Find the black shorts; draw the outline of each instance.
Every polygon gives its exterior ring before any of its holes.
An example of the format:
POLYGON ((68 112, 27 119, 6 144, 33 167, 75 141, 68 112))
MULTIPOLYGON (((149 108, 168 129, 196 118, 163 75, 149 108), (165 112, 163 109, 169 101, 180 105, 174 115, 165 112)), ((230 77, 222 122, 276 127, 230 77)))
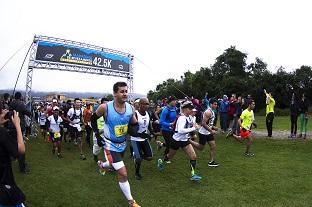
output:
POLYGON ((69 128, 69 123, 68 122, 64 122, 62 123, 63 127, 64 128, 69 128))
POLYGON ((213 134, 209 134, 207 135, 199 133, 198 132, 199 136, 199 142, 201 145, 205 145, 207 142, 214 141, 214 137, 213 134))
POLYGON ((137 141, 131 140, 131 146, 133 147, 133 151, 135 159, 141 159, 143 154, 143 157, 153 157, 153 152, 150 144, 148 140, 142 141, 137 141))
POLYGON ((178 150, 179 148, 183 148, 190 144, 189 140, 185 141, 177 141, 172 138, 170 141, 170 148, 174 150, 178 150))
POLYGON ((69 132, 72 139, 78 139, 76 140, 80 142, 82 138, 82 131, 77 131, 79 130, 75 127, 69 125, 69 132))
POLYGON ((40 129, 45 130, 46 130, 46 125, 40 125, 40 129))
POLYGON ((54 138, 54 133, 50 132, 49 133, 50 138, 52 142, 53 143, 57 143, 55 142, 61 141, 61 140, 60 136, 59 138, 54 138))

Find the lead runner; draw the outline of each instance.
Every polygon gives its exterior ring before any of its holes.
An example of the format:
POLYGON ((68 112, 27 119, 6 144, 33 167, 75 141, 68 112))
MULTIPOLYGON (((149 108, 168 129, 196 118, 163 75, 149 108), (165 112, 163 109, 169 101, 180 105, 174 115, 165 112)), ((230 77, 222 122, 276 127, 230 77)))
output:
MULTIPOLYGON (((128 85, 124 82, 118 82, 114 84, 113 89, 114 100, 107 103, 101 104, 96 111, 92 116, 91 124, 95 134, 99 146, 103 146, 108 159, 109 163, 117 172, 119 186, 122 191, 128 202, 129 206, 134 207, 140 207, 138 203, 134 200, 132 196, 129 181, 128 183, 127 170, 123 161, 123 157, 126 147, 126 136, 128 132, 132 136, 145 138, 149 138, 149 135, 145 133, 138 133, 138 122, 134 114, 134 109, 130 104, 126 102, 128 99, 128 85), (103 139, 101 136, 97 127, 97 119, 103 116, 105 121, 104 126, 103 139)), ((104 166, 100 160, 99 162, 99 167, 103 168, 108 166, 104 166)))

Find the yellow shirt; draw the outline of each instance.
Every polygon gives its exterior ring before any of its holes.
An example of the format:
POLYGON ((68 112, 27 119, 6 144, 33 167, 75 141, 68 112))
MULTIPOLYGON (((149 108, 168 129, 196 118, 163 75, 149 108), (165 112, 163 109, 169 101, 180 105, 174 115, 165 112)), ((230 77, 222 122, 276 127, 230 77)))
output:
POLYGON ((266 115, 271 112, 275 113, 274 112, 275 101, 273 97, 272 97, 267 93, 266 92, 266 96, 268 100, 267 102, 266 111, 266 115))
POLYGON ((242 124, 243 128, 247 129, 249 130, 251 125, 253 122, 253 113, 252 109, 250 112, 248 109, 245 109, 242 113, 240 117, 242 121, 242 124))

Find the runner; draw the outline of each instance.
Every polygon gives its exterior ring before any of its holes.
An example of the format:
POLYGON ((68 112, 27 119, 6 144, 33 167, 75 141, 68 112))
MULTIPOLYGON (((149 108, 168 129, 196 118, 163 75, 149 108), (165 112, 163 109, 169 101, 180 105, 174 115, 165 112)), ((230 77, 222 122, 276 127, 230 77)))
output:
MULTIPOLYGON (((133 150, 134 161, 135 167, 135 176, 137 180, 141 180, 142 179, 142 175, 140 173, 140 168, 142 160, 143 159, 150 161, 152 160, 153 154, 151 146, 148 139, 143 138, 139 137, 131 136, 131 143, 133 150)), ((149 113, 148 114, 147 110, 149 106, 149 100, 146 98, 141 98, 139 101, 139 109, 135 111, 135 115, 138 121, 139 127, 138 132, 142 133, 143 132, 147 132, 147 131, 151 132, 151 125, 149 113)))
POLYGON ((49 116, 47 120, 47 127, 49 130, 49 134, 50 138, 52 141, 52 152, 54 155, 56 150, 57 152, 57 157, 59 158, 63 158, 61 154, 61 142, 60 125, 63 120, 62 119, 59 115, 59 107, 55 106, 53 108, 53 115, 49 116))
POLYGON ((79 98, 75 98, 74 103, 74 108, 70 108, 68 111, 67 115, 68 115, 67 121, 69 122, 69 132, 72 140, 74 141, 75 145, 78 145, 80 152, 80 159, 82 160, 86 160, 86 158, 84 154, 83 155, 82 142, 82 131, 81 124, 83 123, 82 118, 81 100, 79 98))
POLYGON ((189 140, 193 147, 201 151, 204 149, 206 143, 208 142, 210 149, 210 161, 208 162, 208 166, 211 167, 217 167, 220 165, 215 161, 216 149, 216 145, 215 141, 214 136, 217 132, 218 128, 213 125, 215 117, 215 113, 212 111, 218 107, 218 101, 212 97, 209 101, 210 107, 204 112, 202 121, 202 125, 200 129, 199 130, 199 143, 195 142, 196 141, 189 140))
POLYGON ((86 102, 86 107, 83 111, 83 120, 86 132, 86 141, 90 148, 91 148, 91 135, 92 131, 91 124, 91 119, 92 111, 90 102, 86 102))
POLYGON ((67 135, 69 132, 69 125, 68 116, 67 114, 70 108, 72 108, 72 105, 71 100, 67 100, 65 104, 64 103, 60 109, 60 114, 59 114, 63 120, 63 124, 62 122, 63 128, 63 134, 61 134, 61 135, 64 140, 64 142, 71 141, 70 139, 67 139, 67 135))
MULTIPOLYGON (((91 122, 93 130, 97 138, 98 146, 104 146, 105 152, 107 155, 109 162, 117 172, 119 185, 124 195, 128 201, 129 206, 134 207, 140 207, 133 198, 131 194, 130 185, 128 181, 127 170, 125 166, 123 161, 123 157, 126 147, 126 138, 128 133, 132 136, 146 138, 150 137, 145 133, 138 133, 137 131, 138 123, 136 118, 134 115, 134 109, 130 104, 126 102, 128 98, 128 85, 124 82, 118 82, 114 84, 113 89, 114 100, 109 102, 105 104, 100 105, 96 112, 92 115, 91 122), (104 124, 104 133, 102 138, 97 127, 97 119, 104 116, 105 123, 104 124)), ((104 168, 103 162, 99 161, 98 163, 100 168, 104 168)))
MULTIPOLYGON (((98 162, 98 155, 99 155, 102 148, 98 145, 97 140, 94 132, 93 134, 93 153, 94 161, 97 162, 98 162)), ((99 132, 100 135, 103 139, 104 131, 104 117, 102 116, 98 119, 97 120, 97 125, 99 132)), ((106 98, 102 98, 101 100, 101 104, 107 103, 108 101, 108 99, 106 98)), ((107 164, 107 166, 110 166, 107 159, 106 158, 107 164)), ((106 155, 105 152, 104 155, 106 155)))
MULTIPOLYGON (((167 106, 164 106, 161 113, 160 118, 160 120, 161 132, 165 141, 165 143, 161 144, 161 146, 165 146, 166 148, 164 152, 164 155, 168 154, 170 146, 170 142, 174 133, 174 132, 171 127, 172 122, 173 123, 177 116, 176 102, 176 98, 173 96, 168 97, 167 106)), ((172 162, 170 160, 166 160, 167 164, 168 163, 172 162)))
POLYGON ((257 126, 254 119, 254 117, 253 110, 255 106, 255 102, 254 100, 250 100, 248 104, 248 108, 243 111, 238 122, 238 123, 240 127, 240 135, 235 135, 233 132, 227 135, 229 136, 233 136, 237 141, 242 142, 245 140, 247 140, 246 146, 246 150, 244 155, 248 157, 254 156, 254 154, 250 152, 250 148, 253 143, 253 138, 251 134, 251 125, 254 125, 255 129, 257 126))
MULTIPOLYGON (((161 136, 160 127, 160 122, 159 124, 160 117, 159 117, 161 113, 162 109, 160 106, 161 105, 157 105, 156 104, 155 109, 151 116, 153 131, 155 141, 157 141, 157 137, 160 136, 161 136)), ((161 142, 160 145, 162 144, 161 142)))
POLYGON ((203 178, 195 173, 196 161, 196 154, 193 148, 193 147, 188 139, 188 133, 191 132, 195 131, 199 126, 197 125, 193 125, 192 121, 189 119, 191 114, 194 107, 192 103, 189 101, 187 101, 183 103, 181 107, 182 111, 181 115, 179 116, 174 124, 175 124, 174 130, 175 130, 174 134, 170 143, 170 148, 169 153, 165 155, 163 161, 162 159, 158 159, 157 166, 160 171, 164 170, 164 161, 171 160, 174 156, 179 148, 182 148, 190 160, 191 175, 190 179, 194 181, 198 181, 202 179, 203 178))
POLYGON ((45 139, 43 140, 47 142, 48 140, 46 138, 46 121, 47 117, 45 116, 47 116, 44 110, 44 108, 42 105, 39 110, 38 118, 38 122, 40 126, 41 136, 45 139))

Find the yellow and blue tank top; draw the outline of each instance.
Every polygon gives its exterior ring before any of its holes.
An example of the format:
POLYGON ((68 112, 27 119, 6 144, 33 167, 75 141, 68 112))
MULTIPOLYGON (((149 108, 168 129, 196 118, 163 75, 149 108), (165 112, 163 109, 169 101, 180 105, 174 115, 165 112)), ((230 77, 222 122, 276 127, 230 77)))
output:
POLYGON ((125 150, 126 146, 126 137, 128 129, 128 125, 133 115, 133 110, 130 104, 126 102, 125 105, 125 112, 123 113, 122 114, 116 111, 114 105, 114 101, 111 101, 107 103, 107 111, 105 120, 104 125, 104 133, 105 145, 105 149, 118 152, 122 152, 125 150))

